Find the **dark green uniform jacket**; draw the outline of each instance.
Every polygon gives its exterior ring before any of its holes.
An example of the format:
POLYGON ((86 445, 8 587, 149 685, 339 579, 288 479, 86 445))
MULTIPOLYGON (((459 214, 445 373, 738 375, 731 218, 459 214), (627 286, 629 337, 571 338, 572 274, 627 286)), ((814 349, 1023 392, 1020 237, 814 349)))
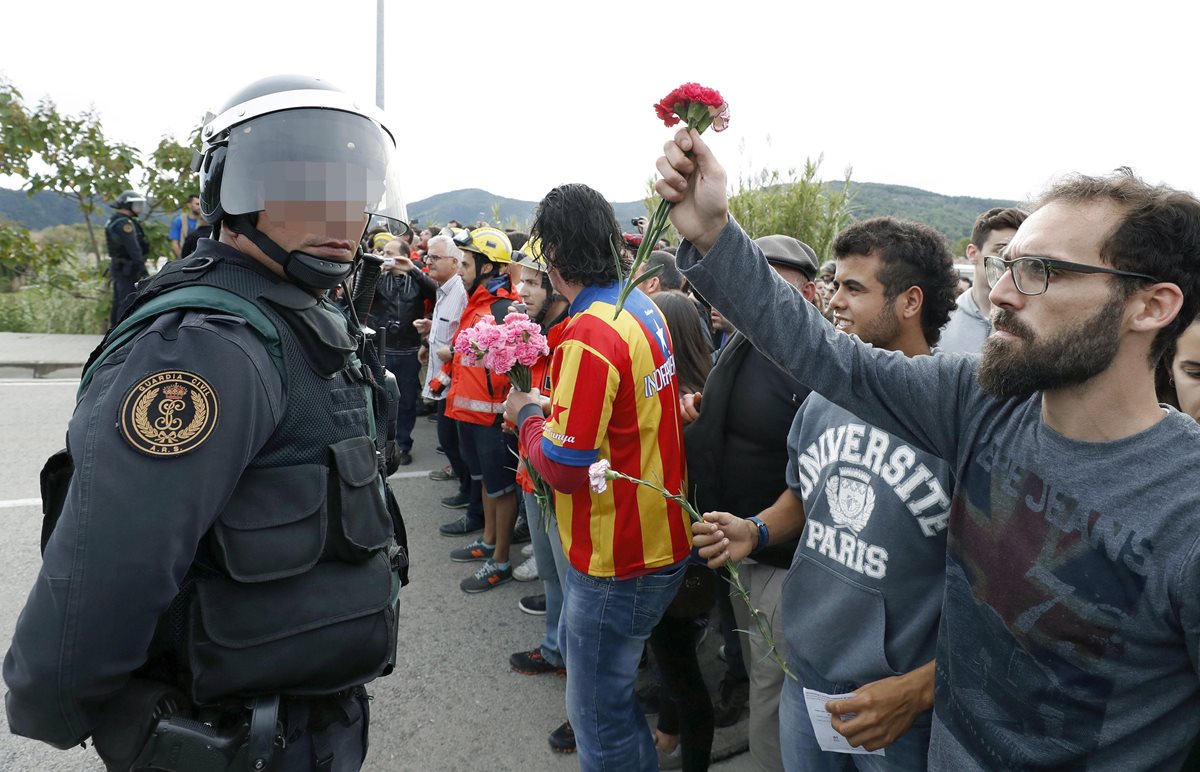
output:
MULTIPOLYGON (((206 239, 190 258, 172 263, 142 289, 126 320, 150 310, 146 321, 110 333, 85 377, 68 433, 69 479, 61 514, 45 545, 43 565, 19 620, 4 666, 7 716, 12 731, 65 749, 92 734, 112 699, 134 676, 171 681, 199 705, 269 694, 312 696, 336 693, 389 672, 394 661, 398 592, 407 563, 402 521, 381 473, 374 431, 380 391, 374 384, 382 371, 373 361, 359 362, 349 323, 327 302, 302 291, 226 245, 206 239)), ((52 483, 43 500, 55 499, 52 483)))

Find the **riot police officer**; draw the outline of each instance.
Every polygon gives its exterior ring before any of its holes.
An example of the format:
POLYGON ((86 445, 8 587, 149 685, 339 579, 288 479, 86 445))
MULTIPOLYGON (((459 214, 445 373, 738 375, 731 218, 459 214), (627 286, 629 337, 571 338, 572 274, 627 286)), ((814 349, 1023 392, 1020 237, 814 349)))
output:
POLYGON ((125 190, 111 206, 116 210, 110 217, 105 226, 106 247, 110 260, 110 276, 113 293, 113 299, 109 325, 114 326, 121 317, 129 297, 134 291, 136 283, 147 276, 146 259, 149 253, 149 245, 138 217, 145 211, 146 199, 134 190, 125 190))
POLYGON ((44 468, 43 565, 21 615, 3 669, 11 731, 66 749, 90 737, 110 769, 358 770, 367 751, 368 706, 364 684, 391 671, 395 660, 399 592, 408 575, 403 519, 381 473, 383 444, 373 431, 387 416, 383 368, 358 327, 332 306, 325 294, 352 274, 358 244, 371 214, 404 221, 393 135, 380 118, 344 93, 312 77, 278 76, 250 84, 205 125, 200 165, 203 215, 217 230, 188 258, 172 262, 140 288, 119 325, 108 333, 85 369, 65 449, 44 468))

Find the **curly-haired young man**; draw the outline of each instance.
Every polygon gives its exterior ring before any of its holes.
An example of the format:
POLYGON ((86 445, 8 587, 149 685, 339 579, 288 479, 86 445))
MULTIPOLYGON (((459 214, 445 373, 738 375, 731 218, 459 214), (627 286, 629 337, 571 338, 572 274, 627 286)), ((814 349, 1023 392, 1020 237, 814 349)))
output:
MULTIPOLYGON (((952 482, 950 465, 813 392, 797 412, 788 439, 787 489, 750 524, 729 512, 713 515, 723 535, 697 534, 696 544, 707 549, 729 537, 728 554, 736 560, 769 546, 801 537, 783 586, 779 607, 787 657, 799 679, 785 679, 779 707, 780 749, 785 768, 834 772, 845 769, 924 770, 933 708, 934 656, 944 586, 946 537, 952 482), (829 694, 857 694, 843 703, 846 712, 858 714, 842 730, 851 746, 887 747, 886 756, 851 756, 824 752, 816 740, 806 708, 803 687, 829 694)), ((925 225, 884 217, 854 223, 837 236, 833 248, 837 262, 829 305, 836 328, 874 346, 910 357, 929 355, 954 303, 955 269, 945 238, 925 225)), ((724 563, 723 553, 712 564, 724 563)))
POLYGON ((684 490, 685 469, 678 389, 670 337, 660 312, 642 292, 633 290, 619 314, 614 314, 621 283, 616 259, 622 238, 610 205, 596 191, 575 183, 554 188, 539 205, 531 234, 540 240, 555 290, 570 300, 571 320, 552 360, 552 380, 555 385, 548 419, 544 419, 537 394, 510 393, 505 415, 519 426, 522 453, 554 488, 559 532, 568 563, 559 635, 568 670, 567 707, 583 769, 657 770, 657 757, 648 726, 634 697, 634 683, 643 645, 683 581, 690 544, 687 516, 677 504, 620 479, 600 493, 588 488, 588 467, 602 457, 626 475, 657 481, 674 492, 684 490))

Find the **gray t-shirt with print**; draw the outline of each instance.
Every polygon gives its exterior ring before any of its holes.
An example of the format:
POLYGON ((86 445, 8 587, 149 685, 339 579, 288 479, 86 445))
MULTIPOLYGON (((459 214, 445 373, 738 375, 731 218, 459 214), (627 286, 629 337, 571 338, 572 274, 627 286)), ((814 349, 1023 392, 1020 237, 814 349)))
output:
POLYGON ((952 485, 949 464, 867 423, 818 394, 811 394, 796 414, 788 439, 787 485, 804 502, 806 524, 782 590, 783 632, 793 664, 801 660, 827 680, 856 686, 909 672, 934 658, 944 585, 946 536, 952 485))
POLYGON ((946 593, 937 647, 937 673, 930 767, 944 770, 1042 768, 1118 771, 1178 768, 1200 725, 1200 484, 1200 425, 1177 411, 1164 409, 1164 419, 1138 434, 1111 442, 1081 442, 1058 434, 1042 421, 1040 392, 1022 400, 998 400, 983 393, 975 382, 979 356, 957 354, 911 357, 876 349, 833 329, 794 288, 774 276, 762 253, 732 221, 704 259, 685 241, 677 258, 691 284, 772 360, 804 384, 872 424, 950 462, 955 476, 947 549, 946 593))

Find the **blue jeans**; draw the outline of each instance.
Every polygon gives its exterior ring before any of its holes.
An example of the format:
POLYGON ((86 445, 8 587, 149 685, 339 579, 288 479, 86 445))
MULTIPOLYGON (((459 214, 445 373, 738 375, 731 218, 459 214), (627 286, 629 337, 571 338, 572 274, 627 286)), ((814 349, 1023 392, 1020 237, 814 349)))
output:
POLYGON ((784 767, 787 772, 852 772, 856 769, 865 772, 922 772, 926 770, 931 728, 932 710, 918 716, 913 726, 894 743, 886 747, 884 756, 839 753, 822 751, 814 736, 803 693, 805 687, 829 694, 842 694, 854 691, 855 684, 830 682, 821 678, 813 671, 793 659, 788 663, 795 668, 799 680, 785 676, 779 707, 780 743, 784 767))
POLYGON ((528 492, 522 492, 534 556, 537 562, 539 578, 543 583, 546 600, 545 636, 540 647, 543 656, 551 665, 563 666, 563 656, 559 640, 559 623, 563 605, 563 590, 565 582, 565 570, 567 563, 554 517, 549 518, 549 523, 543 516, 535 495, 528 492))
POLYGON ((396 443, 400 451, 411 451, 413 443, 412 434, 416 418, 416 406, 421 387, 419 376, 420 366, 417 353, 408 354, 386 353, 385 358, 386 367, 396 378, 400 393, 396 423, 396 443))
POLYGON ((560 629, 567 665, 567 710, 576 738, 581 771, 603 770, 609 772, 657 771, 658 758, 649 726, 634 694, 637 667, 647 638, 673 599, 686 574, 686 560, 654 573, 625 580, 589 576, 568 565, 566 569, 566 600, 560 629))

